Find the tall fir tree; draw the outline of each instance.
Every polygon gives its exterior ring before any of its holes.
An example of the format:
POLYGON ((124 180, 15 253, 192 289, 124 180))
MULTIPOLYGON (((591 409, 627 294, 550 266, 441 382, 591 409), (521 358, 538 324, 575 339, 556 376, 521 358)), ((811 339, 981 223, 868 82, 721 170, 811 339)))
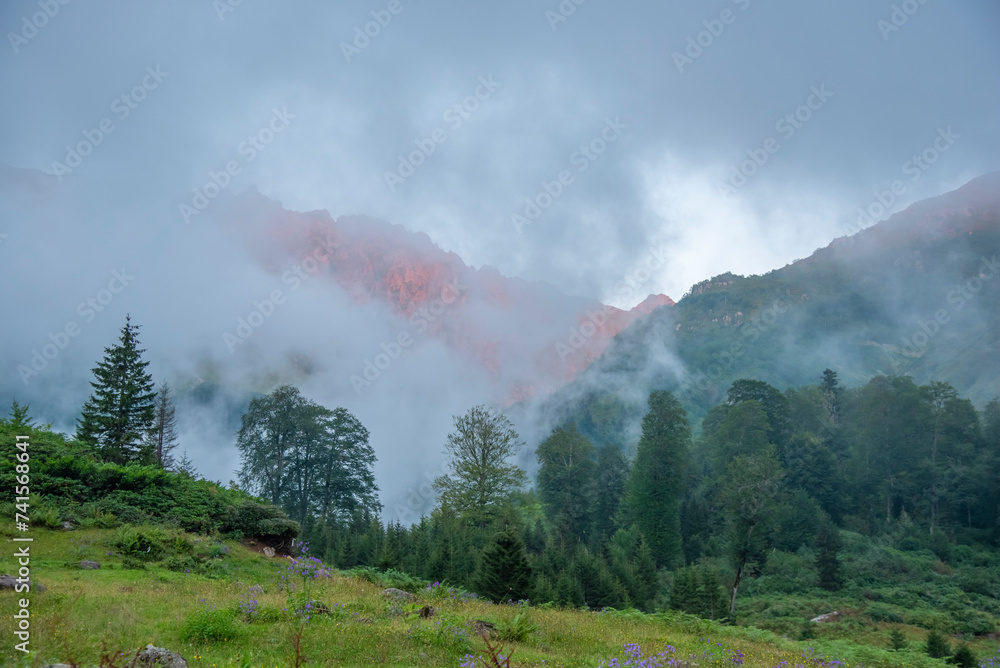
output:
POLYGON ((670 609, 695 614, 699 606, 697 573, 693 567, 684 567, 675 571, 673 584, 670 591, 669 600, 670 609))
POLYGON ((528 562, 524 544, 518 531, 509 524, 495 534, 481 554, 479 566, 474 575, 473 582, 477 593, 495 602, 524 600, 531 597, 531 570, 528 562))
POLYGON ((654 391, 649 396, 649 411, 642 421, 642 433, 628 483, 626 502, 628 515, 636 524, 648 543, 658 566, 670 566, 681 559, 680 507, 688 463, 691 433, 686 414, 679 401, 670 392, 654 391))
POLYGON ((146 445, 152 452, 155 462, 165 469, 172 469, 174 465, 174 460, 172 453, 177 446, 176 408, 172 392, 168 384, 164 382, 156 395, 154 406, 155 414, 153 426, 146 439, 146 445))
POLYGON ((573 425, 568 428, 558 428, 538 446, 536 454, 540 465, 537 477, 538 494, 543 503, 548 517, 552 523, 557 537, 565 546, 583 542, 591 524, 591 514, 593 510, 593 489, 596 476, 595 448, 573 425))
POLYGON ((188 456, 186 449, 183 452, 181 457, 175 462, 175 471, 184 476, 191 478, 197 477, 197 470, 192 460, 188 456))
POLYGON ((154 402, 153 381, 146 369, 148 362, 142 360, 143 349, 139 348, 138 325, 132 326, 128 315, 117 345, 105 348, 105 356, 93 370, 96 379, 90 382, 94 390, 84 406, 77 430, 77 439, 96 449, 102 458, 112 463, 147 462, 152 458, 151 449, 145 440, 154 423, 156 413, 154 402))
POLYGON ((816 539, 816 564, 819 575, 819 581, 820 587, 829 591, 837 591, 842 588, 843 584, 840 568, 840 563, 837 555, 841 545, 837 526, 827 518, 822 524, 816 539))

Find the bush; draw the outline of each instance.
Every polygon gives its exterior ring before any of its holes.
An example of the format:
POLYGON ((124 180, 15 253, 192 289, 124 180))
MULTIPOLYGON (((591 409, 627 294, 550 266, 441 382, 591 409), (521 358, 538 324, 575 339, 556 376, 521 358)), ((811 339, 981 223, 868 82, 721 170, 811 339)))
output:
POLYGON ((191 556, 180 556, 176 555, 168 558, 163 562, 163 566, 170 571, 179 572, 198 572, 200 566, 191 556))
POLYGON ((532 622, 529 613, 528 609, 524 609, 514 615, 503 618, 496 623, 495 630, 500 640, 524 643, 538 630, 538 626, 532 622))
POLYGON ((236 639, 240 636, 242 631, 236 624, 231 611, 216 609, 206 606, 189 615, 182 626, 182 637, 189 642, 216 642, 236 639))
POLYGON ((164 551, 163 544, 165 537, 162 531, 153 528, 141 530, 127 525, 118 529, 112 539, 112 546, 124 556, 142 560, 153 561, 160 559, 164 551))
POLYGON ((902 651, 907 648, 908 644, 904 636, 898 628, 892 630, 889 635, 890 644, 893 651, 902 651))
POLYGON ((385 588, 396 588, 413 593, 417 593, 426 588, 427 582, 413 577, 406 573, 390 569, 382 571, 372 567, 360 566, 347 571, 346 575, 362 579, 385 588))
POLYGON ((245 537, 256 539, 273 546, 289 545, 300 532, 300 528, 298 523, 288 518, 284 511, 275 506, 265 505, 249 500, 243 500, 233 507, 229 508, 220 530, 227 533, 238 531, 245 537))
POLYGON ((127 556, 123 558, 122 567, 123 569, 132 570, 146 570, 146 564, 140 560, 130 556, 127 556))
POLYGON ((951 653, 951 649, 947 640, 935 629, 928 634, 925 646, 925 651, 931 658, 942 658, 947 656, 951 653))
POLYGON ((978 668, 978 662, 976 657, 968 646, 963 644, 947 661, 958 666, 961 668, 978 668))
POLYGON ((892 608, 882 603, 874 603, 867 607, 866 611, 868 615, 874 622, 904 623, 904 618, 892 608))
POLYGON ((61 527, 62 517, 59 511, 54 508, 45 508, 35 512, 34 522, 41 524, 47 528, 54 529, 61 527))
POLYGON ((976 611, 965 610, 960 613, 953 613, 954 627, 955 631, 964 635, 984 635, 993 633, 995 630, 995 623, 991 617, 976 611))

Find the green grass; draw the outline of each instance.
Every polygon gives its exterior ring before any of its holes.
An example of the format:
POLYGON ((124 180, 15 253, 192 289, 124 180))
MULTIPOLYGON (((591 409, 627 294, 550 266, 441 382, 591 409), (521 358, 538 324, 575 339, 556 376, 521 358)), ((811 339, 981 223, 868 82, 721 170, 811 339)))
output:
MULTIPOLYGON (((466 654, 485 655, 485 645, 473 630, 474 620, 486 620, 523 642, 510 642, 514 666, 597 666, 600 660, 623 656, 622 647, 637 642, 648 656, 672 645, 675 658, 696 661, 700 666, 733 665, 717 646, 704 643, 704 638, 742 652, 747 668, 775 666, 783 660, 802 663, 801 653, 812 647, 830 657, 838 654, 848 665, 929 667, 946 665, 923 656, 918 646, 925 636, 914 628, 902 627, 913 651, 896 653, 825 637, 800 643, 757 628, 723 626, 681 614, 646 615, 634 611, 604 612, 503 606, 447 595, 445 588, 417 589, 418 604, 398 604, 380 596, 385 584, 337 572, 311 581, 307 598, 327 606, 329 614, 315 615, 308 621, 285 612, 290 597, 278 587, 279 571, 288 567, 287 558, 266 558, 242 545, 137 526, 142 539, 121 530, 95 529, 67 532, 32 529, 31 572, 48 590, 30 593, 32 651, 28 662, 13 648, 13 617, 20 594, 5 592, 0 598, 0 636, 8 640, 0 650, 2 665, 20 666, 72 660, 82 665, 96 665, 103 648, 130 654, 148 643, 180 652, 192 666, 293 666, 293 636, 302 628, 301 648, 310 666, 460 666, 466 654), (144 569, 123 569, 124 556, 107 552, 150 539, 165 544, 163 560, 142 562, 144 569), (162 566, 173 555, 189 552, 200 557, 198 572, 176 572, 162 566), (89 557, 102 562, 101 570, 83 571, 75 567, 74 560, 89 557), (437 611, 430 619, 421 619, 415 611, 427 603, 437 611)), ((15 573, 14 543, 10 542, 0 559, 0 572, 15 573)), ((888 630, 858 637, 885 647, 888 630)), ((984 656, 991 650, 985 644, 975 651, 984 656)))

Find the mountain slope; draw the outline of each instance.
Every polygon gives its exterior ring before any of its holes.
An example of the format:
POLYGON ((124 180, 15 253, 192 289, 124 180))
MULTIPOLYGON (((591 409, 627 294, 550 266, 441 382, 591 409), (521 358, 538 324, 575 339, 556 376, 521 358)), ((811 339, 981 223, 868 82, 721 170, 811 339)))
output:
POLYGON ((860 384, 877 374, 912 375, 916 381, 946 380, 979 405, 1000 394, 1000 190, 1000 172, 977 178, 956 191, 918 203, 851 237, 839 239, 805 259, 761 276, 720 275, 696 285, 671 309, 660 309, 639 320, 615 339, 605 355, 576 380, 542 405, 557 419, 580 419, 592 435, 632 433, 650 389, 670 389, 680 393, 693 416, 700 416, 721 398, 735 378, 748 377, 762 379, 782 389, 817 382, 824 367, 833 368, 848 385, 860 384))
POLYGON ((551 392, 568 382, 603 353, 611 339, 637 319, 661 305, 674 305, 666 295, 652 295, 628 312, 593 300, 567 295, 546 284, 505 277, 491 267, 472 269, 453 253, 445 253, 425 235, 367 216, 346 216, 333 219, 327 211, 291 212, 253 190, 237 197, 225 215, 229 227, 265 269, 279 275, 294 261, 349 293, 357 303, 380 302, 423 333, 444 341, 447 347, 487 371, 495 385, 497 400, 508 402, 551 392))

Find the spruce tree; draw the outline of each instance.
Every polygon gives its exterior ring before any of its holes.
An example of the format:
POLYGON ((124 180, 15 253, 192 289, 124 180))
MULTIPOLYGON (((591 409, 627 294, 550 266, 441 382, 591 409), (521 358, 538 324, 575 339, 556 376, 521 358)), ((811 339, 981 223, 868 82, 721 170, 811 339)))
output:
POLYGON ((951 649, 950 645, 943 635, 940 634, 936 629, 932 629, 928 635, 924 649, 928 656, 935 658, 942 658, 946 657, 951 653, 951 649))
POLYGON ((624 587, 612 577, 603 559, 589 553, 585 549, 581 549, 574 561, 573 569, 583 591, 584 603, 591 609, 602 609, 606 607, 618 608, 622 606, 626 597, 624 587))
POLYGON ((495 534, 481 554, 479 566, 473 577, 474 585, 477 593, 495 602, 524 600, 530 598, 531 580, 531 571, 528 562, 523 541, 517 531, 512 526, 508 525, 495 534))
POLYGON ((727 603, 725 594, 714 570, 703 564, 697 571, 698 611, 698 615, 704 618, 714 620, 725 618, 727 611, 727 603))
POLYGON ((558 428, 538 446, 536 453, 540 466, 537 476, 538 493, 558 539, 564 546, 584 542, 591 524, 591 514, 594 509, 593 488, 596 477, 595 448, 572 424, 568 429, 558 428))
POLYGON ((819 581, 820 587, 829 591, 838 591, 843 585, 840 570, 840 564, 837 554, 840 548, 840 539, 837 527, 827 518, 821 526, 816 539, 816 564, 819 575, 819 581))
POLYGON ((147 447, 151 449, 155 462, 165 469, 172 469, 174 465, 173 451, 177 445, 176 409, 172 393, 168 384, 163 383, 155 399, 155 416, 153 426, 147 437, 147 447))
POLYGON ((691 614, 696 614, 699 606, 697 572, 691 566, 678 569, 675 573, 673 585, 670 592, 670 608, 691 614))
POLYGON ((659 578, 654 558, 644 537, 640 537, 640 544, 635 559, 635 569, 641 596, 635 603, 641 609, 647 612, 653 612, 653 602, 657 595, 659 588, 659 578))
POLYGON ((584 592, 579 582, 573 573, 572 569, 565 569, 559 576, 556 583, 556 601, 560 606, 571 607, 581 607, 584 603, 584 592))
POLYGON ((128 315, 118 344, 105 349, 105 357, 93 370, 96 380, 90 382, 94 390, 84 407, 78 426, 77 438, 97 450, 104 460, 118 464, 151 459, 151 452, 144 440, 154 424, 155 414, 153 384, 150 374, 146 372, 147 363, 140 357, 145 350, 139 348, 138 334, 139 326, 132 326, 128 315))
POLYGON ((626 502, 628 515, 633 520, 648 543, 658 566, 674 565, 681 557, 680 506, 688 463, 691 433, 686 414, 679 401, 670 392, 654 391, 649 396, 649 411, 642 421, 642 433, 628 483, 626 502))
POLYGON ((180 459, 175 463, 175 471, 180 474, 189 478, 195 478, 197 475, 197 470, 192 461, 188 456, 186 449, 185 449, 180 459))
POLYGON ((535 580, 531 600, 533 604, 542 604, 555 601, 557 597, 555 589, 547 577, 540 573, 535 580))

